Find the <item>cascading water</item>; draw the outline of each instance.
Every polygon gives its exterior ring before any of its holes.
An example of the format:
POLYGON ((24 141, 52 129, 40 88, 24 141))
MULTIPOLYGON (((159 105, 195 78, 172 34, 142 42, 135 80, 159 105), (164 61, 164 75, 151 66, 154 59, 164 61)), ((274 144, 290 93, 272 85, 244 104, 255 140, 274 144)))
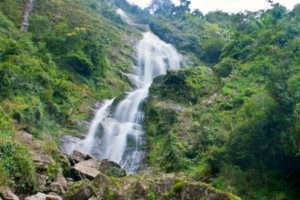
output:
POLYGON ((109 122, 102 137, 102 144, 99 148, 103 151, 99 159, 108 159, 117 162, 123 166, 128 173, 136 173, 141 165, 145 155, 145 152, 141 150, 144 133, 142 129, 142 125, 144 117, 144 114, 141 110, 141 105, 143 101, 148 95, 150 86, 154 77, 167 73, 167 68, 176 69, 180 69, 180 57, 173 46, 162 41, 152 33, 148 32, 143 34, 143 40, 137 45, 138 61, 138 68, 139 70, 135 79, 140 79, 133 82, 140 83, 136 85, 137 89, 133 92, 129 93, 125 100, 122 101, 117 107, 115 111, 114 116, 109 122))
POLYGON ((27 4, 26 3, 26 8, 23 22, 20 30, 27 30, 27 28, 29 25, 29 17, 32 11, 33 11, 34 5, 35 0, 29 0, 27 4))
POLYGON ((132 22, 130 18, 126 15, 122 9, 118 8, 116 11, 118 15, 119 14, 127 23, 132 24, 132 22))
POLYGON ((110 100, 107 100, 96 113, 95 117, 92 122, 88 133, 85 139, 75 145, 72 146, 68 153, 71 154, 72 154, 74 150, 78 150, 83 153, 86 154, 91 154, 91 152, 93 148, 95 145, 95 136, 99 127, 100 124, 103 120, 109 116, 109 112, 108 109, 112 104, 114 100, 114 99, 110 100))
MULTIPOLYGON (((148 32, 143 34, 143 38, 139 43, 137 47, 138 61, 138 66, 135 75, 124 74, 134 81, 136 87, 135 91, 128 93, 126 99, 121 102, 116 108, 112 118, 108 118, 109 114, 108 109, 112 104, 114 100, 107 101, 104 106, 99 109, 94 120, 93 121, 86 139, 73 146, 69 153, 71 153, 76 149, 86 154, 90 154, 99 159, 108 159, 117 162, 126 170, 128 174, 133 174, 137 172, 142 165, 146 152, 142 150, 144 135, 142 124, 144 119, 144 114, 141 109, 141 104, 148 95, 150 87, 154 77, 165 74, 168 68, 175 69, 180 69, 180 57, 173 46, 164 42, 152 33, 148 32), (96 136, 100 126, 102 123, 102 128, 100 131, 100 136, 96 136), (96 148, 98 153, 94 153, 96 148)), ((121 9, 117 12, 124 18, 129 19, 121 9)))

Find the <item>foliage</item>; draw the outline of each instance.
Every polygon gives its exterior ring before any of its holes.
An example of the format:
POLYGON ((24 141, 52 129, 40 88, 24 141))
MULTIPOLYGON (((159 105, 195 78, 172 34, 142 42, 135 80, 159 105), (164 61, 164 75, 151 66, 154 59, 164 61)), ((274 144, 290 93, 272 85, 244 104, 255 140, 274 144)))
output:
POLYGON ((0 180, 0 184, 3 185, 11 186, 19 193, 25 192, 35 187, 35 177, 34 179, 35 169, 34 164, 31 158, 28 148, 19 142, 18 142, 13 139, 14 134, 12 130, 12 125, 10 121, 6 121, 10 118, 8 117, 0 106, 0 167, 1 175, 0 180))
POLYGON ((114 167, 110 167, 106 173, 107 176, 112 176, 117 178, 122 177, 125 175, 124 172, 125 171, 121 168, 120 168, 113 166, 114 167))
POLYGON ((150 22, 150 27, 152 31, 165 41, 173 44, 181 52, 186 55, 195 55, 194 65, 214 66, 212 70, 216 73, 210 77, 209 71, 202 68, 191 68, 175 71, 168 71, 166 76, 156 77, 150 89, 150 97, 147 102, 145 129, 148 136, 148 141, 153 140, 149 149, 150 160, 150 166, 156 166, 156 170, 169 172, 184 171, 191 174, 195 179, 207 182, 213 178, 217 178, 216 187, 233 193, 246 200, 257 199, 299 199, 297 191, 299 171, 299 112, 298 108, 300 87, 299 82, 299 31, 297 27, 299 20, 299 4, 290 13, 286 8, 278 4, 271 4, 272 8, 264 11, 230 14, 219 11, 208 13, 204 19, 185 13, 185 17, 174 14, 173 16, 156 14, 150 22), (162 111, 156 107, 168 101, 185 106, 185 111, 179 113, 174 124, 161 120, 164 126, 169 126, 168 131, 163 133, 160 137, 157 136, 158 124, 155 117, 160 116, 162 111), (159 156, 164 156, 164 160, 155 161, 159 156), (203 77, 197 70, 204 72, 203 77))

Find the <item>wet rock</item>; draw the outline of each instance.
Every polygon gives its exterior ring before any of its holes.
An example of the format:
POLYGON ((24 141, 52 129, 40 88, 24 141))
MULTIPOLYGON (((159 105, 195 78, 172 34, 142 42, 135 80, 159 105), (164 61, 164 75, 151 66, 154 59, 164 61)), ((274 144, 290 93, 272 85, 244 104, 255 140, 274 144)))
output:
POLYGON ((107 187, 109 181, 109 177, 101 173, 97 175, 93 181, 92 184, 96 190, 96 195, 99 199, 99 197, 103 197, 105 191, 107 187))
POLYGON ((85 160, 91 160, 89 159, 98 160, 92 156, 88 154, 85 156, 85 160))
POLYGON ((62 153, 68 153, 69 151, 72 147, 74 145, 82 141, 82 140, 76 137, 69 135, 65 135, 60 139, 60 143, 61 142, 64 144, 59 147, 59 148, 62 153))
POLYGON ((105 118, 101 123, 102 128, 105 129, 107 128, 109 123, 111 123, 109 122, 113 120, 110 118, 105 118))
POLYGON ((2 198, 4 200, 19 200, 19 199, 16 195, 11 192, 10 188, 6 187, 0 186, 0 198, 2 198))
POLYGON ((94 179, 100 172, 99 169, 101 162, 97 160, 93 159, 89 159, 91 160, 82 161, 75 165, 73 168, 74 169, 88 178, 94 179))
POLYGON ((76 124, 82 128, 80 129, 84 132, 82 133, 88 133, 89 130, 91 125, 89 122, 80 120, 75 120, 76 124))
POLYGON ((126 171, 118 164, 112 161, 110 161, 106 159, 104 159, 103 161, 102 159, 99 169, 100 171, 105 174, 106 172, 107 174, 107 171, 113 167, 115 167, 123 170, 123 173, 125 177, 126 175, 126 171))
POLYGON ((50 188, 51 192, 53 192, 59 195, 64 195, 66 193, 63 187, 60 183, 56 182, 52 182, 54 183, 51 183, 50 188))
POLYGON ((76 150, 73 152, 72 158, 74 158, 72 159, 78 162, 84 161, 85 159, 85 155, 82 153, 76 150))
POLYGON ((25 198, 25 200, 46 200, 46 195, 43 193, 36 193, 38 194, 25 198))
POLYGON ((50 178, 46 176, 41 174, 37 174, 36 179, 38 184, 37 191, 40 192, 44 192, 48 189, 46 189, 47 180, 50 178))
POLYGON ((56 178, 56 182, 60 183, 65 191, 69 190, 68 189, 68 184, 64 176, 63 177, 63 173, 59 171, 57 174, 56 178))
POLYGON ((64 199, 69 200, 88 200, 90 197, 95 196, 95 191, 94 189, 88 180, 85 180, 78 183, 71 188, 70 189, 67 194, 66 194, 64 199))

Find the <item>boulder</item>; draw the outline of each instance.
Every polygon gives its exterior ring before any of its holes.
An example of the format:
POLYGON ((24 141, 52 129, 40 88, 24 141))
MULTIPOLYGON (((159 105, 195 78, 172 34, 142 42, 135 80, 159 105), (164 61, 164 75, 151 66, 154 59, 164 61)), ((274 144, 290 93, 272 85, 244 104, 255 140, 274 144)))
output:
POLYGON ((60 139, 60 142, 64 143, 62 144, 64 145, 59 146, 60 151, 63 153, 68 153, 69 151, 73 146, 74 145, 82 141, 81 139, 70 135, 65 135, 60 139))
POLYGON ((99 169, 101 162, 97 160, 93 159, 89 159, 91 160, 83 161, 82 161, 75 165, 73 168, 74 169, 88 178, 93 179, 100 173, 98 169, 99 169))
POLYGON ((42 193, 37 193, 36 195, 30 196, 24 199, 27 200, 46 200, 46 195, 42 193))
POLYGON ((42 153, 39 153, 31 151, 31 156, 32 158, 35 163, 37 169, 43 170, 47 170, 49 165, 50 164, 52 163, 52 159, 50 158, 51 157, 42 153))
POLYGON ((113 167, 115 167, 121 169, 123 172, 124 176, 126 176, 126 171, 118 164, 112 161, 107 160, 109 159, 104 159, 103 161, 102 159, 99 169, 100 171, 105 174, 106 173, 113 167))
POLYGON ((14 136, 16 140, 17 140, 28 147, 30 151, 32 159, 34 160, 35 164, 37 169, 43 170, 47 170, 48 169, 48 165, 52 163, 52 161, 51 157, 44 152, 44 143, 41 141, 36 139, 30 134, 23 131, 18 131, 14 136))
POLYGON ((85 156, 85 160, 89 160, 91 159, 98 160, 92 156, 88 154, 85 156))
POLYGON ((162 195, 165 193, 170 192, 175 184, 175 176, 171 174, 162 174, 156 179, 157 184, 154 185, 154 192, 159 194, 162 195))
POLYGON ((58 196, 54 195, 46 195, 46 200, 62 200, 62 198, 58 196))
POLYGON ((51 192, 53 192, 59 195, 64 195, 66 193, 62 185, 58 182, 53 182, 52 184, 51 182, 50 188, 51 192))
POLYGON ((80 182, 79 182, 70 188, 66 195, 65 195, 64 199, 69 200, 87 200, 91 197, 96 195, 94 189, 90 183, 90 181, 88 180, 84 180, 80 182))
POLYGON ((46 189, 47 180, 50 178, 46 176, 41 174, 37 174, 36 179, 38 184, 37 191, 40 192, 44 192, 48 189, 46 189))
POLYGON ((115 183, 110 184, 109 190, 114 193, 115 200, 116 199, 120 200, 135 199, 135 191, 137 180, 133 178, 122 178, 118 180, 118 184, 113 184, 115 183))
POLYGON ((72 158, 74 158, 72 159, 78 162, 84 161, 85 159, 85 155, 82 153, 76 150, 73 152, 72 158))
POLYGON ((109 181, 109 177, 101 173, 99 173, 94 179, 92 183, 92 184, 96 191, 96 195, 98 198, 103 197, 105 191, 107 187, 109 181))
POLYGON ((60 183, 65 191, 69 190, 68 189, 68 184, 65 178, 66 177, 64 177, 62 172, 58 172, 56 178, 56 182, 60 183))
POLYGON ((67 184, 68 184, 68 188, 72 186, 73 186, 74 182, 74 179, 70 178, 66 178, 67 184))
POLYGON ((136 186, 136 193, 139 195, 147 196, 150 188, 151 186, 151 184, 147 182, 137 181, 136 186))
POLYGON ((0 198, 2 198, 4 200, 19 200, 19 199, 16 195, 11 192, 10 188, 6 187, 0 186, 0 198))
POLYGON ((23 144, 29 147, 29 149, 34 150, 38 150, 42 148, 42 142, 38 140, 37 140, 33 137, 34 136, 26 132, 22 131, 18 131, 15 135, 16 136, 14 136, 16 140, 17 140, 23 144))

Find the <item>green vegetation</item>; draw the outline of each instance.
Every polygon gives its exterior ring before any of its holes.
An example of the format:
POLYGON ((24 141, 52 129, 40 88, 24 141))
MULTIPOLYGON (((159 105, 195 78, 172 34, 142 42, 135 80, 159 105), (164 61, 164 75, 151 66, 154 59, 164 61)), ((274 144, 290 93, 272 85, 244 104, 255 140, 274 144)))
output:
POLYGON ((45 154, 51 155, 54 161, 49 167, 47 173, 51 180, 54 180, 58 171, 63 171, 67 168, 65 161, 56 151, 56 143, 63 134, 72 134, 75 119, 88 120, 92 114, 89 108, 95 101, 117 96, 131 89, 131 83, 128 79, 124 79, 120 72, 131 73, 130 62, 135 62, 132 56, 133 48, 130 44, 142 36, 137 30, 127 24, 115 11, 110 9, 107 1, 98 2, 91 0, 68 1, 50 0, 46 1, 36 0, 33 12, 30 16, 28 31, 19 31, 24 18, 25 8, 27 1, 17 0, 5 0, 0 2, 0 113, 1 120, 0 139, 0 168, 1 174, 0 183, 12 187, 18 194, 33 190, 35 183, 34 176, 38 173, 29 153, 28 148, 14 139, 14 131, 24 130, 39 139, 52 138, 45 143, 45 154), (12 124, 16 125, 15 130, 12 124))
POLYGON ((298 192, 299 161, 299 97, 300 85, 298 41, 300 33, 296 25, 300 20, 299 4, 289 13, 284 6, 277 4, 272 4, 272 9, 265 11, 240 13, 231 15, 220 11, 210 13, 203 17, 197 17, 192 13, 174 13, 170 16, 171 9, 164 13, 157 13, 150 22, 150 29, 162 39, 175 45, 181 53, 189 56, 194 65, 209 66, 211 70, 201 67, 188 68, 177 71, 168 71, 167 75, 156 78, 150 89, 150 96, 145 106, 146 118, 144 123, 149 144, 149 153, 145 161, 157 171, 173 172, 182 171, 188 173, 197 180, 210 183, 210 180, 216 178, 215 186, 219 189, 239 196, 243 199, 300 199, 298 192), (167 107, 178 114, 171 120, 165 120, 163 115, 167 111, 161 110, 162 106, 167 107), (168 101, 185 107, 185 111, 179 111, 172 107, 168 107, 168 101))
POLYGON ((112 176, 117 178, 122 177, 124 177, 125 176, 124 171, 123 169, 116 167, 111 167, 111 169, 110 167, 106 173, 107 176, 112 176))
MULTIPOLYGON (((181 0, 179 6, 175 6, 171 1, 152 0, 149 9, 142 9, 123 0, 81 0, 71 1, 49 0, 36 0, 33 12, 30 16, 28 31, 20 31, 27 1, 19 0, 2 0, 0 6, 0 184, 9 186, 19 194, 32 191, 36 188, 35 176, 37 172, 28 147, 14 139, 15 131, 26 131, 38 139, 51 138, 43 144, 42 152, 51 156, 54 162, 49 165, 47 174, 53 181, 59 171, 67 171, 66 162, 56 150, 56 143, 63 134, 72 134, 76 119, 87 120, 92 116, 89 108, 96 100, 117 97, 114 106, 124 98, 134 84, 123 73, 132 73, 131 63, 135 63, 132 44, 142 37, 138 29, 146 30, 150 29, 163 40, 174 45, 180 53, 188 57, 182 65, 188 68, 177 70, 168 70, 166 75, 155 78, 150 90, 150 96, 143 105, 146 116, 144 122, 147 139, 148 151, 145 162, 157 172, 185 172, 198 181, 212 183, 218 189, 237 195, 246 200, 267 199, 277 200, 290 199, 299 199, 299 186, 300 96, 300 53, 299 49, 300 41, 300 4, 290 11, 278 4, 272 4, 271 10, 230 14, 221 11, 211 12, 204 16, 199 10, 190 11, 190 1, 181 0), (137 25, 130 26, 114 11, 118 7, 122 8, 137 25), (151 15, 150 10, 156 15, 151 15)), ((106 175, 120 177, 124 175, 118 168, 111 168, 106 175)), ((186 182, 179 181, 173 188, 172 193, 178 193, 186 182)), ((106 192, 106 199, 115 199, 115 195, 109 186, 106 192)), ((118 180, 111 177, 111 182, 120 190, 118 180)), ((69 190, 74 192, 81 186, 82 181, 69 190)), ((151 192, 148 197, 155 200, 155 193, 151 192)))

